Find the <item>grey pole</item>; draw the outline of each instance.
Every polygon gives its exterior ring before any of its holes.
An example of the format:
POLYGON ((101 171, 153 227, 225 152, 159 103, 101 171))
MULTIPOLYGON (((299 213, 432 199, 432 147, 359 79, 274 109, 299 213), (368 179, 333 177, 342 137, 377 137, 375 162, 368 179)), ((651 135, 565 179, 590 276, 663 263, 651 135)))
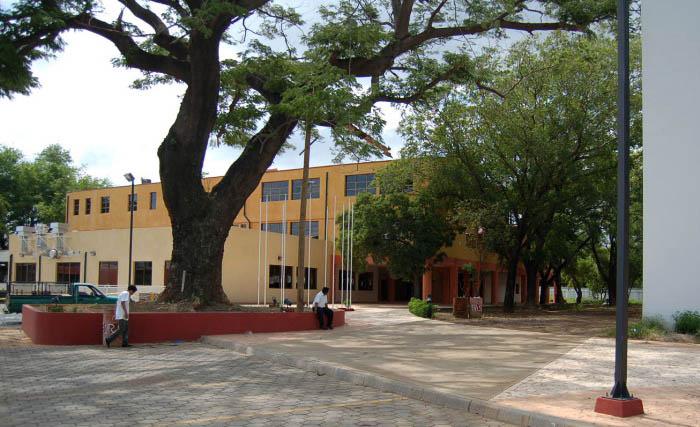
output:
POLYGON ((131 202, 129 207, 130 211, 130 224, 129 247, 128 282, 128 286, 132 284, 132 256, 133 234, 134 204, 134 181, 132 177, 131 184, 131 202))
POLYGON ((631 399, 630 393, 627 388, 627 355, 628 339, 627 288, 629 276, 629 201, 630 197, 629 184, 629 123, 630 119, 629 108, 629 0, 618 0, 617 5, 618 49, 618 115, 617 119, 618 135, 617 205, 617 237, 616 316, 616 342, 614 384, 611 393, 611 397, 617 399, 631 399))

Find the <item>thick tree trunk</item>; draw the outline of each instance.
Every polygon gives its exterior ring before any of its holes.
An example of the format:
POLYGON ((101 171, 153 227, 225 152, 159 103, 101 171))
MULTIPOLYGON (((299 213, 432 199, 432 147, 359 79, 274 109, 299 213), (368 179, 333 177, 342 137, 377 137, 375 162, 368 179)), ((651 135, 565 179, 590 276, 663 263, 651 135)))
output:
POLYGON ((549 281, 545 278, 541 278, 540 283, 540 289, 539 304, 542 305, 546 305, 548 304, 549 296, 549 281))
POLYGON ((512 255, 508 262, 508 268, 506 286, 505 294, 503 304, 504 312, 509 313, 514 312, 515 302, 515 284, 517 276, 519 260, 520 260, 519 253, 512 255))
POLYGON ((537 281, 538 269, 534 261, 525 261, 524 264, 526 270, 527 288, 527 296, 526 305, 530 307, 536 306, 537 302, 537 281))
POLYGON ((220 182, 208 193, 202 185, 202 168, 211 132, 215 123, 220 82, 217 38, 193 35, 191 39, 192 77, 184 96, 176 119, 158 151, 164 201, 169 213, 172 227, 173 247, 168 282, 160 300, 166 302, 189 300, 205 305, 228 302, 221 283, 221 267, 225 243, 236 215, 258 184, 262 176, 296 125, 297 121, 281 113, 273 113, 259 132, 250 139, 240 156, 231 166, 220 182), (181 287, 184 273, 185 287, 181 287))
POLYGON ((561 283, 562 279, 561 278, 561 271, 560 269, 556 269, 554 275, 554 283, 556 291, 555 302, 557 304, 566 304, 566 301, 563 295, 561 283))
POLYGON ((310 151, 311 131, 310 123, 307 121, 305 129, 305 137, 304 158, 302 184, 300 202, 300 211, 298 231, 299 242, 298 243, 298 262, 297 277, 296 281, 297 285, 297 307, 296 311, 302 312, 305 306, 301 303, 304 299, 304 291, 306 284, 306 276, 304 268, 305 261, 306 225, 307 206, 306 202, 308 197, 308 183, 310 151))

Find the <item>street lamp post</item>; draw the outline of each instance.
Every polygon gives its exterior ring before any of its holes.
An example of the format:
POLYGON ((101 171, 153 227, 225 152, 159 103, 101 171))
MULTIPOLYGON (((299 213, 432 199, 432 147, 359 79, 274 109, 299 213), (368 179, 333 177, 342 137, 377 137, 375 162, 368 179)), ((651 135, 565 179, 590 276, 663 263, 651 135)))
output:
POLYGON ((134 191, 135 179, 132 173, 127 173, 123 175, 127 181, 131 183, 131 191, 129 207, 130 213, 129 245, 128 273, 128 285, 132 285, 132 259, 133 237, 133 229, 134 207, 134 191))
POLYGON ((616 281, 616 337, 614 383, 609 397, 601 397, 596 400, 595 412, 621 417, 625 417, 643 414, 643 405, 640 399, 632 397, 627 388, 628 316, 627 290, 629 277, 629 200, 630 196, 629 183, 629 133, 630 127, 629 86, 629 0, 617 0, 618 76, 618 99, 617 136, 618 140, 617 201, 617 243, 618 247, 616 281))

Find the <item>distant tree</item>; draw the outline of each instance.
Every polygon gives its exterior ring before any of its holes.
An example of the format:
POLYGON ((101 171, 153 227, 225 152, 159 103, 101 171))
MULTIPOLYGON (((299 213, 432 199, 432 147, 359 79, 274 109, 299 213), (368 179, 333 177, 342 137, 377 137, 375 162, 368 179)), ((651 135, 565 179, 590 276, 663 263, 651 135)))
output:
POLYGON ((7 236, 17 225, 33 225, 37 223, 64 222, 65 218, 67 192, 106 187, 111 183, 106 179, 93 177, 84 173, 83 167, 75 166, 69 152, 58 145, 50 145, 41 151, 33 161, 26 160, 19 150, 0 146, 0 223, 1 246, 7 248, 7 236))
POLYGON ((421 195, 412 195, 402 192, 377 195, 362 194, 358 197, 354 212, 353 251, 356 262, 361 262, 369 256, 376 263, 386 265, 392 276, 412 282, 414 286, 414 296, 420 295, 420 281, 428 262, 441 257, 440 249, 444 246, 451 244, 454 237, 451 227, 435 208, 436 201, 421 195))

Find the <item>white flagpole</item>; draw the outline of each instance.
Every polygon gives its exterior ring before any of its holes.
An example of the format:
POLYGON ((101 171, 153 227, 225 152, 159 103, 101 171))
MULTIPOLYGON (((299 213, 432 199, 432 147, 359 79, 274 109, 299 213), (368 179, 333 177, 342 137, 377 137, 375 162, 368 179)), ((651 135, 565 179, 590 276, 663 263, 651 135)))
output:
MULTIPOLYGON (((268 287, 269 279, 268 254, 269 250, 268 251, 269 221, 269 195, 266 200, 265 213, 266 228, 265 231, 265 247, 264 262, 265 264, 264 269, 265 285, 263 289, 263 298, 264 304, 267 304, 266 295, 266 291, 268 287)), ((261 228, 262 231, 262 225, 261 228)))
POLYGON ((328 216, 329 210, 327 205, 326 207, 325 213, 324 236, 324 241, 325 239, 324 246, 324 278, 323 282, 324 286, 327 286, 327 265, 328 247, 328 243, 327 238, 328 234, 327 230, 328 224, 328 216))
POLYGON ((261 197, 259 208, 259 221, 260 225, 259 229, 258 250, 258 260, 257 283, 257 305, 260 305, 260 294, 261 288, 260 290, 261 280, 261 258, 262 236, 262 199, 261 197))
POLYGON ((350 278, 351 280, 350 273, 351 268, 350 249, 350 227, 351 217, 350 213, 351 209, 351 202, 348 202, 348 207, 347 212, 348 216, 347 227, 347 232, 346 236, 347 242, 347 250, 346 254, 348 258, 346 262, 346 278, 345 282, 346 290, 346 301, 345 306, 348 307, 349 299, 349 294, 351 287, 350 278))
POLYGON ((351 208, 351 222, 350 245, 350 273, 351 279, 349 299, 349 305, 352 306, 352 290, 354 283, 354 266, 353 259, 352 254, 353 256, 354 242, 354 203, 351 208))
POLYGON ((336 226, 335 222, 337 213, 336 208, 336 196, 334 196, 334 200, 333 221, 332 220, 333 228, 333 242, 331 254, 332 254, 332 270, 331 274, 332 278, 332 297, 333 305, 335 302, 334 296, 336 275, 335 272, 335 260, 336 262, 335 254, 336 230, 336 226))
MULTIPOLYGON (((306 281, 307 285, 307 303, 310 303, 310 272, 312 263, 311 262, 311 221, 309 220, 307 224, 308 242, 308 255, 307 259, 308 265, 306 281)), ((307 212, 309 212, 310 201, 311 200, 307 199, 307 212)))
POLYGON ((285 269, 286 257, 286 216, 287 200, 285 194, 283 209, 282 248, 281 276, 280 287, 281 291, 280 306, 281 309, 283 307, 285 290, 286 282, 286 273, 285 269))
POLYGON ((341 280, 340 284, 341 292, 341 299, 340 303, 343 304, 344 300, 345 280, 344 271, 345 255, 344 257, 345 241, 345 202, 343 202, 342 218, 341 239, 341 263, 340 276, 341 280))

